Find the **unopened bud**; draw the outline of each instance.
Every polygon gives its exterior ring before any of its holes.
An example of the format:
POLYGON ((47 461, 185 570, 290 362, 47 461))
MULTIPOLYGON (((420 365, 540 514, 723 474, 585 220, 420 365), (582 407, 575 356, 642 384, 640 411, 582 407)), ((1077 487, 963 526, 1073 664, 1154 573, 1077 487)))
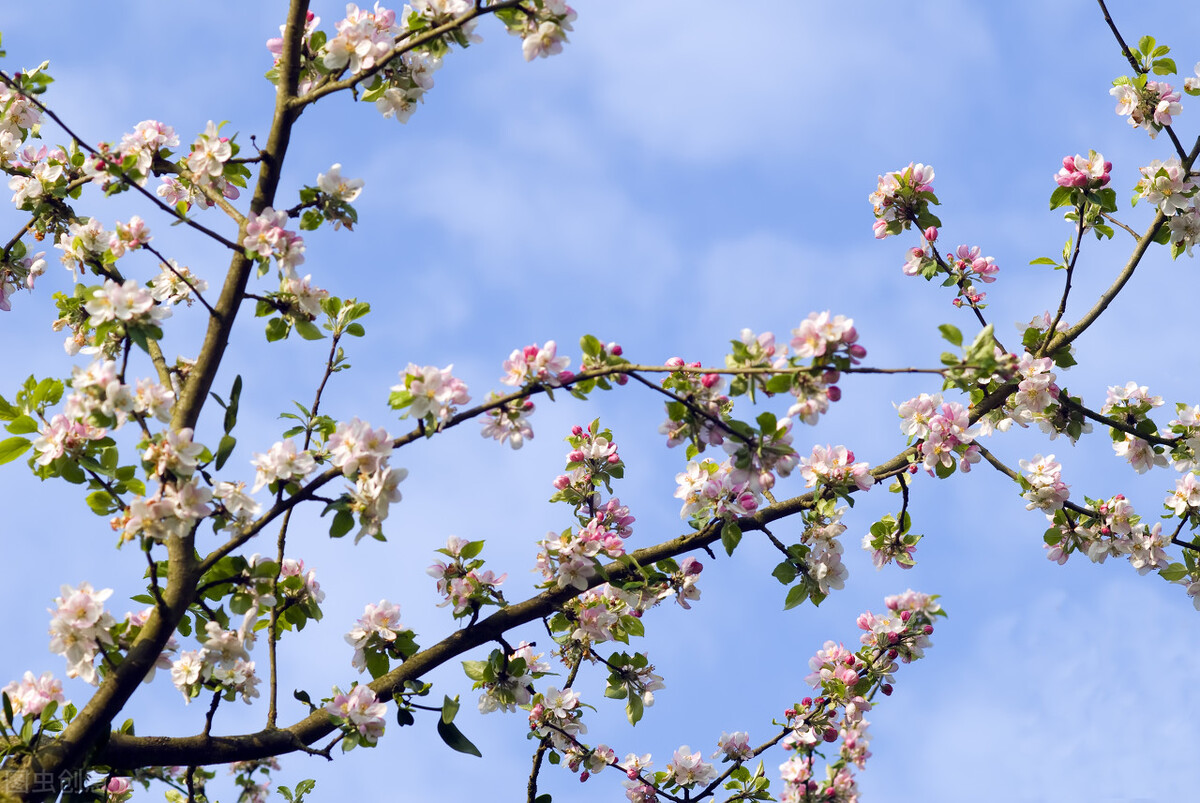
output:
POLYGON ((589 772, 585 770, 585 771, 581 772, 579 778, 580 782, 586 782, 590 776, 589 772))
POLYGON ((890 696, 893 692, 893 686, 890 684, 884 684, 880 686, 880 691, 886 696, 890 696))
POLYGON ((574 436, 578 436, 582 435, 583 431, 582 427, 580 425, 576 425, 572 427, 571 431, 574 436))
POLYGON ((898 651, 894 649, 889 649, 887 653, 888 659, 894 660, 898 655, 898 651))
POLYGON ((806 697, 801 700, 801 707, 807 708, 812 705, 813 701, 811 697, 806 697))
POLYGON ((614 465, 620 462, 620 458, 618 454, 615 453, 608 456, 607 462, 614 465))
POLYGON ((607 349, 609 353, 615 356, 620 356, 623 354, 623 350, 621 346, 615 342, 608 344, 607 349))
POLYGON ((572 451, 568 454, 567 458, 569 462, 582 462, 585 458, 584 453, 580 450, 577 449, 572 451))
POLYGON ((934 631, 933 625, 925 625, 921 631, 926 635, 931 635, 934 631))
POLYGON ((716 385, 720 380, 720 376, 716 374, 706 374, 701 377, 701 384, 706 388, 710 389, 716 385))
POLYGON ((570 484, 570 478, 565 475, 559 475, 553 482, 553 486, 559 491, 566 489, 570 484))
POLYGON ((823 737, 826 742, 833 742, 837 739, 838 735, 838 730, 832 727, 828 727, 823 733, 823 737))
POLYGON ((795 717, 796 713, 795 709, 790 708, 785 710, 785 717, 789 719, 795 717))
POLYGON ((900 615, 901 621, 907 623, 911 617, 911 610, 904 610, 900 615))
POLYGON ((936 227, 930 226, 923 233, 925 240, 931 243, 936 241, 939 233, 936 227))
POLYGON ((840 401, 842 394, 840 388, 835 385, 831 385, 826 390, 827 397, 832 402, 840 401))

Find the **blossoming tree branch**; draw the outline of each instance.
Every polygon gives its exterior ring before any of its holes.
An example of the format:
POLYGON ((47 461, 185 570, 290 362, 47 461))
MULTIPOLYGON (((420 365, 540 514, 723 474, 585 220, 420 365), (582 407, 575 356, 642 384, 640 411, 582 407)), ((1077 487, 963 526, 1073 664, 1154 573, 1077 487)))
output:
MULTIPOLYGON (((937 216, 933 167, 916 163, 881 175, 871 196, 875 238, 908 240, 902 271, 943 285, 962 323, 938 327, 951 349, 929 367, 870 367, 853 321, 832 311, 812 312, 787 337, 742 330, 722 363, 632 361, 618 344, 585 334, 575 355, 549 339, 497 355, 502 389, 477 399, 450 367, 406 365, 387 398, 397 417, 384 427, 321 412, 326 384, 348 368, 346 348, 365 333, 368 302, 331 296, 307 273, 304 233, 326 225, 353 230, 363 185, 335 164, 292 198, 279 193, 292 134, 321 98, 343 92, 404 124, 418 110, 439 66, 493 23, 518 36, 527 61, 561 52, 577 15, 563 0, 414 0, 400 11, 351 5, 331 28, 295 0, 277 37, 266 41, 276 101, 270 131, 249 150, 215 123, 189 137, 158 120, 144 120, 112 142, 89 142, 55 112, 48 66, 0 72, 0 163, 25 224, 6 239, 0 261, 0 310, 35 301, 38 280, 56 259, 74 277, 73 292, 55 294, 53 321, 74 366, 2 390, 0 462, 20 462, 111 527, 118 548, 144 553, 145 592, 124 603, 88 582, 62 585, 49 621, 50 649, 66 661, 61 673, 95 687, 88 699, 68 702, 57 674, 29 672, 2 688, 0 800, 126 800, 139 788, 164 787, 170 800, 204 800, 212 765, 232 765, 243 801, 264 800, 277 757, 294 752, 319 757, 434 730, 452 750, 480 754, 454 720, 468 689, 482 712, 523 712, 530 740, 529 803, 551 800, 538 784, 551 763, 583 779, 617 777, 629 800, 856 801, 855 773, 869 757, 866 713, 891 693, 904 664, 923 657, 942 609, 936 596, 905 589, 859 617, 860 644, 814 644, 806 690, 782 689, 777 717, 719 737, 697 733, 667 757, 587 740, 588 701, 616 698, 636 724, 666 684, 649 657, 656 606, 696 602, 705 563, 733 558, 743 537, 762 538, 778 551, 782 605, 819 604, 847 582, 842 535, 852 529, 878 566, 912 567, 918 556, 909 498, 985 461, 1012 479, 1029 509, 1045 512, 1047 558, 1119 559, 1175 585, 1200 608, 1199 406, 1177 401, 1173 417, 1155 413, 1165 402, 1135 381, 1114 385, 1099 405, 1060 389, 1058 374, 1074 364, 1073 347, 1129 283, 1152 247, 1190 256, 1200 234, 1195 164, 1200 140, 1188 148, 1173 127, 1185 94, 1200 95, 1200 67, 1176 89, 1170 49, 1147 36, 1128 45, 1100 2, 1130 72, 1112 82, 1117 113, 1163 145, 1162 158, 1142 167, 1132 200, 1158 209, 1141 232, 1122 222, 1109 162, 1094 151, 1068 156, 1046 176, 1051 208, 1065 215, 1072 234, 1061 255, 1032 261, 1063 273, 1061 297, 1050 311, 1034 310, 1017 343, 1002 344, 989 320, 984 286, 997 282, 999 267, 980 244, 950 244, 937 216), (283 713, 287 668, 277 657, 278 642, 322 618, 323 590, 288 536, 300 508, 320 513, 331 538, 383 540, 407 470, 394 464, 407 446, 466 425, 515 450, 532 438, 534 405, 600 391, 635 393, 665 407, 664 444, 681 452, 676 494, 687 530, 630 545, 636 517, 615 493, 625 470, 617 436, 597 419, 569 429, 562 473, 545 480, 565 526, 530 545, 541 591, 523 601, 505 598, 506 573, 486 564, 483 541, 449 536, 429 569, 429 597, 446 610, 446 635, 415 633, 390 600, 368 600, 345 636, 345 671, 320 688, 293 692, 308 714, 291 721, 283 713), (243 382, 214 387, 238 315, 262 318, 267 341, 320 340, 321 380, 274 441, 239 445, 243 382), (1144 522, 1129 498, 1073 496, 1053 453, 1004 459, 984 443, 1030 426, 1073 442, 1100 427, 1136 473, 1163 467, 1162 521, 1144 522), (795 443, 803 425, 816 426, 852 376, 887 373, 925 374, 931 391, 898 403, 897 454, 871 467, 845 445, 795 443), (202 732, 186 737, 139 735, 119 718, 144 683, 170 684, 206 711, 202 732), (229 267, 213 284, 154 241, 151 229, 174 223, 226 250, 229 267), (1085 252, 1125 247, 1129 258, 1099 298, 1072 297, 1072 278, 1085 252), (168 355, 161 343, 174 314, 203 316, 207 330, 190 354, 168 355), (872 523, 847 517, 856 497, 879 486, 895 493, 894 512, 872 523), (239 699, 262 712, 259 731, 229 734, 220 715, 239 699), (109 224, 103 201, 119 193, 137 199, 145 213, 109 224), (442 665, 462 666, 461 686, 434 689, 428 674, 442 665), (576 683, 585 664, 608 677, 602 689, 576 683), (211 444, 195 440, 202 415, 223 433, 211 444), (783 753, 778 771, 766 770, 766 753, 783 753)), ((314 793, 311 781, 280 790, 290 802, 314 793)))

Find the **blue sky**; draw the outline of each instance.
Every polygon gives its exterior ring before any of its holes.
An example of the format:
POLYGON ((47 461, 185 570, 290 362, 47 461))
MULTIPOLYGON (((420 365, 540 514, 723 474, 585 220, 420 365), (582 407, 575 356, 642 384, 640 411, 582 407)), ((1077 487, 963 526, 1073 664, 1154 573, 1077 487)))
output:
MULTIPOLYGON (((848 4, 578 1, 576 30, 562 55, 527 65, 499 24, 482 23, 483 43, 448 58, 423 106, 404 127, 342 97, 320 102, 301 123, 286 165, 284 198, 337 161, 347 176, 366 178, 358 229, 309 235, 306 270, 333 293, 372 301, 367 340, 349 347, 354 369, 331 383, 325 410, 402 431, 385 401, 406 363, 453 365, 478 400, 498 384, 501 362, 514 347, 555 338, 578 365, 577 338, 586 331, 621 343, 632 360, 653 363, 677 355, 714 365, 743 326, 784 336, 812 310, 853 316, 872 366, 936 366, 943 321, 974 331, 944 290, 900 274, 907 239, 873 240, 868 196, 878 174, 917 161, 935 166, 944 242, 978 244, 1002 266, 987 315, 1010 348, 1020 338, 1013 325, 1056 305, 1062 277, 1027 262, 1059 251, 1070 230, 1046 204, 1061 157, 1094 148, 1111 160, 1123 220, 1144 225, 1149 210, 1125 208, 1139 166, 1170 153, 1113 115, 1108 83, 1127 68, 1094 4, 1083 2, 848 4)), ((648 615, 646 649, 668 685, 635 730, 587 672, 576 687, 596 707, 588 736, 625 752, 653 752, 661 768, 681 743, 710 753, 723 729, 766 739, 772 718, 806 693, 807 660, 825 640, 857 641, 854 616, 907 587, 941 594, 949 614, 925 660, 898 673, 896 693, 871 713, 874 757, 859 778, 864 801, 1152 800, 1173 796, 1195 777, 1187 757, 1200 742, 1196 613, 1182 589, 1118 563, 1054 565, 1042 556, 1042 514, 1027 512, 1012 483, 982 465, 969 475, 914 483, 914 529, 925 534, 916 569, 875 571, 856 541, 897 500, 877 488, 847 518, 847 587, 820 606, 784 612, 770 549, 749 536, 733 560, 706 561, 701 602, 690 612, 665 607, 648 615)), ((508 597, 530 590, 536 541, 568 520, 545 500, 563 463, 569 426, 599 417, 613 431, 629 470, 617 493, 639 519, 630 545, 643 546, 682 532, 673 482, 685 459, 662 445, 660 401, 633 386, 591 402, 538 403, 534 440, 518 453, 482 439, 471 426, 402 451, 393 461, 411 471, 382 543, 330 542, 315 514, 298 520, 292 542, 328 591, 325 623, 284 642, 285 686, 321 694, 355 679, 343 636, 368 601, 397 601, 424 646, 454 627, 423 570, 447 535, 486 539, 490 569, 509 572, 508 597)), ((143 118, 162 119, 187 143, 210 120, 227 120, 244 148, 269 125, 266 39, 277 32, 280 4, 214 3, 197 10, 148 2, 124 4, 107 19, 51 27, 29 15, 4 22, 5 70, 50 59, 55 82, 47 101, 89 140, 116 140, 143 118)), ((91 582, 126 595, 139 592, 140 554, 112 551, 113 536, 67 488, 33 481, 19 464, 5 466, 7 607, 20 612, 6 629, 0 681, 64 667, 46 648, 47 608, 61 583, 91 582)), ((318 777, 318 796, 368 797, 522 800, 530 752, 522 715, 478 716, 464 676, 454 665, 430 678, 438 692, 464 695, 460 724, 486 755, 482 761, 443 749, 426 721, 332 763, 289 756, 280 780, 318 777)), ((1109 314, 1078 343, 1080 364, 1058 382, 1098 406, 1107 386, 1135 379, 1168 400, 1194 402, 1195 353, 1179 344, 1192 317, 1190 263, 1155 251, 1109 314)), ((240 320, 216 389, 245 377, 240 445, 225 473, 249 480, 249 456, 278 438, 277 413, 312 397, 325 346, 290 341, 267 351, 258 321, 240 320)), ((844 396, 818 428, 797 430, 797 446, 843 442, 874 465, 904 447, 892 403, 938 389, 924 379, 859 377, 842 382, 844 396)), ((1140 478, 1112 455, 1103 432, 1074 446, 1015 431, 988 446, 1011 464, 1038 452, 1058 454, 1075 499, 1124 493, 1152 520, 1175 475, 1160 469, 1140 478)), ((5 396, 24 376, 70 373, 51 320, 51 293, 71 283, 55 263, 34 294, 18 296, 6 318, 5 396)), ((1109 6, 1129 41, 1149 32, 1172 46, 1185 75, 1200 56, 1179 33, 1198 29, 1200 10, 1179 3, 1114 1, 1109 6)), ((140 211, 167 252, 216 284, 223 255, 126 199, 106 204, 79 206, 110 224, 140 211)), ((160 678, 135 713, 139 734, 198 732, 204 716, 160 678)), ((1066 318, 1073 320, 1120 269, 1128 244, 1087 245, 1066 318)), ((619 779, 610 771, 585 784, 551 767, 542 783, 559 798, 620 800, 619 779)), ((167 350, 190 355, 203 322, 197 311, 172 323, 167 350)), ((235 733, 258 727, 261 710, 223 707, 217 729, 235 733)), ((330 2, 313 6, 330 30, 343 8, 330 2)), ((1194 107, 1186 102, 1178 129, 1188 143, 1194 107)), ((88 688, 70 682, 67 695, 82 701, 88 688)), ((767 755, 772 776, 783 754, 767 755)))

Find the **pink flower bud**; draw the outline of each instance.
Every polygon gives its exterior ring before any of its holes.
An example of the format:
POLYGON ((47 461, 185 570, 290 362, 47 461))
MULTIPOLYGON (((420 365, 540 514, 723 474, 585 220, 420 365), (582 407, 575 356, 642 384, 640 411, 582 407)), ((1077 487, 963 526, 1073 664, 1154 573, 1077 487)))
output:
POLYGON ((807 708, 811 706, 813 702, 812 698, 806 697, 801 700, 801 707, 807 708))
POLYGON ((563 384, 570 383, 575 378, 575 374, 572 371, 564 370, 559 373, 558 377, 558 381, 563 384))
POLYGON ((896 644, 899 640, 899 634, 892 632, 894 633, 888 633, 887 637, 890 644, 896 644))
POLYGON ((889 649, 886 656, 890 659, 895 659, 898 655, 898 651, 894 649, 889 649))
POLYGON ((614 465, 620 462, 620 458, 618 454, 615 453, 608 456, 607 461, 610 464, 614 465))
POLYGON ((584 453, 580 450, 577 449, 572 451, 568 454, 567 458, 569 462, 580 462, 584 461, 585 457, 584 453))
POLYGON ((826 390, 827 396, 830 401, 835 402, 840 401, 842 394, 840 388, 835 385, 831 385, 826 390))
POLYGON ((796 713, 795 709, 790 708, 785 710, 785 717, 789 719, 795 717, 796 713))
POLYGON ((620 356, 623 354, 623 350, 621 346, 615 342, 608 344, 607 351, 611 354, 615 356, 620 356))
POLYGON ((765 490, 769 490, 775 485, 775 478, 771 472, 765 470, 759 473, 758 479, 760 486, 765 490))
POLYGON ((110 794, 119 795, 127 793, 130 788, 130 782, 128 778, 118 777, 113 777, 107 782, 106 789, 110 794))
POLYGON ((527 361, 536 359, 540 348, 535 344, 524 348, 523 353, 524 357, 527 361))
POLYGON ((553 486, 559 491, 566 489, 570 484, 570 478, 565 475, 559 475, 553 482, 553 486))
POLYGON ((684 363, 683 359, 679 357, 673 357, 668 359, 665 363, 665 367, 671 368, 673 369, 682 367, 684 363))
POLYGON ((638 773, 636 769, 632 768, 627 770, 626 774, 628 779, 633 780, 638 780, 638 773))
MULTIPOLYGON (((838 736, 838 730, 832 727, 828 727, 823 733, 823 737, 826 742, 835 742, 838 736)), ((835 790, 830 789, 831 792, 835 790)))
POLYGON ((939 233, 936 227, 930 226, 923 233, 925 240, 931 243, 936 241, 939 233))
POLYGON ((866 356, 867 352, 865 348, 857 344, 849 346, 848 352, 853 358, 860 359, 866 356))
POLYGON ((907 623, 911 616, 912 611, 908 610, 904 610, 900 615, 901 621, 907 623))
POLYGON ((840 371, 834 370, 827 370, 822 376, 821 380, 823 384, 829 385, 836 384, 840 379, 840 371))
POLYGON ((577 437, 582 435, 583 431, 582 427, 579 425, 574 425, 571 430, 572 434, 577 437))
POLYGON ((526 411, 532 411, 534 408, 534 404, 530 399, 525 399, 522 404, 522 408, 526 411))
POLYGON ((628 381, 628 376, 625 374, 618 374, 615 379, 616 383, 621 386, 625 385, 628 381))
POLYGON ((590 777, 589 771, 585 771, 581 772, 579 778, 580 782, 586 782, 590 777))
POLYGON ((880 686, 880 691, 886 696, 890 696, 894 690, 892 684, 884 684, 880 686))
POLYGON ((909 465, 907 469, 908 473, 912 474, 916 474, 918 470, 918 465, 915 463, 909 465))
POLYGON ((921 631, 926 635, 931 635, 934 631, 933 625, 925 625, 921 631))
POLYGON ((720 381, 720 376, 716 374, 706 374, 701 377, 701 384, 706 388, 710 389, 720 381))

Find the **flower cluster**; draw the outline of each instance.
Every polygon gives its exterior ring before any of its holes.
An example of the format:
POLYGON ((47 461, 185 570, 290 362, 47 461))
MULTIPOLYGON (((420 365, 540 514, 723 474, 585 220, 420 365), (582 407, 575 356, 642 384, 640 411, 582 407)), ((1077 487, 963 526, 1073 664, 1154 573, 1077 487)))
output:
POLYGON ((572 24, 578 15, 564 0, 533 0, 531 13, 524 9, 515 14, 501 15, 501 19, 505 22, 509 33, 520 36, 522 40, 522 49, 526 62, 539 57, 543 58, 560 53, 563 45, 567 41, 566 32, 572 31, 572 24))
POLYGON ((240 195, 238 185, 244 186, 245 167, 229 163, 238 150, 231 138, 221 136, 217 125, 211 119, 204 130, 192 144, 190 152, 186 159, 186 165, 191 175, 183 182, 170 178, 164 178, 156 193, 167 202, 177 206, 182 204, 185 208, 194 202, 202 208, 210 208, 214 203, 213 198, 237 199, 240 195))
POLYGON ((110 524, 113 530, 119 532, 121 544, 139 537, 164 543, 171 536, 180 537, 187 535, 198 521, 211 513, 212 490, 201 484, 197 476, 184 481, 164 482, 153 496, 136 496, 121 514, 112 518, 110 524))
POLYGON ((1061 479, 1062 465, 1054 460, 1054 455, 1043 456, 1038 454, 1031 460, 1021 460, 1019 464, 1024 474, 1022 486, 1026 489, 1022 495, 1028 502, 1026 509, 1031 510, 1037 508, 1047 513, 1060 509, 1069 497, 1069 488, 1061 479))
POLYGON ((1131 82, 1128 78, 1120 78, 1108 92, 1118 101, 1114 111, 1120 116, 1127 116, 1132 127, 1145 129, 1152 139, 1165 127, 1171 125, 1174 116, 1180 114, 1182 110, 1180 93, 1173 90, 1170 84, 1148 80, 1140 87, 1140 81, 1131 82))
POLYGON ((402 30, 395 23, 395 12, 375 4, 373 12, 360 9, 352 3, 346 6, 346 18, 336 23, 337 35, 327 41, 322 51, 322 60, 326 69, 337 71, 348 68, 351 73, 357 73, 374 68, 377 63, 389 60, 396 37, 402 30))
POLYGON ((688 401, 670 401, 666 403, 667 419, 659 426, 659 432, 666 435, 668 447, 673 447, 685 442, 691 442, 699 451, 710 445, 721 445, 728 432, 722 422, 731 408, 729 398, 724 394, 725 382, 719 374, 680 369, 695 369, 701 366, 700 362, 686 363, 680 357, 671 357, 664 365, 675 370, 663 380, 663 387, 674 392, 680 398, 688 401))
POLYGON ((252 462, 256 470, 256 477, 251 492, 256 492, 265 486, 273 492, 290 483, 302 480, 316 468, 316 462, 311 452, 307 450, 297 452, 295 444, 291 439, 275 443, 266 453, 253 453, 252 462))
POLYGON ((497 590, 507 577, 507 573, 498 577, 490 570, 483 570, 484 561, 478 558, 484 544, 483 540, 470 542, 454 536, 449 536, 446 547, 436 550, 451 559, 448 564, 437 560, 425 572, 436 579, 438 593, 444 597, 437 607, 452 605, 454 618, 475 617, 483 605, 493 604, 502 605, 504 601, 502 593, 497 590))
POLYGON ((1197 186, 1181 163, 1178 157, 1172 157, 1164 161, 1154 160, 1148 165, 1139 169, 1142 177, 1135 186, 1134 205, 1141 199, 1153 204, 1164 214, 1169 217, 1185 211, 1190 207, 1192 197, 1196 194, 1197 186))
MULTIPOLYGON (((29 718, 40 716, 50 702, 62 703, 66 701, 63 695, 61 681, 53 677, 52 673, 46 672, 36 679, 31 671, 26 671, 21 681, 12 681, 1 690, 7 695, 12 705, 14 715, 29 718)), ((4 712, 0 709, 0 723, 11 728, 14 723, 8 722, 4 712)))
POLYGON ((407 477, 407 469, 391 467, 387 462, 392 450, 392 439, 384 428, 371 429, 370 425, 355 418, 350 422, 339 423, 327 443, 331 463, 356 484, 349 488, 351 512, 358 514, 361 527, 356 537, 356 542, 365 536, 380 537, 382 524, 389 514, 390 505, 402 499, 397 485, 407 477))
POLYGON ((797 752, 779 767, 785 785, 780 801, 824 800, 857 801, 857 788, 853 767, 862 768, 870 754, 864 715, 874 705, 868 700, 876 689, 890 696, 897 659, 907 662, 921 657, 929 644, 933 616, 944 615, 936 598, 910 591, 884 599, 889 612, 879 616, 865 611, 858 620, 863 647, 856 653, 830 640, 808 661, 812 672, 805 680, 818 690, 819 697, 806 697, 786 712, 791 730, 783 740, 784 748, 797 752), (827 777, 820 781, 814 771, 815 755, 822 742, 836 742, 842 740, 837 759, 829 761, 827 777))
MULTIPOLYGON (((520 449, 524 442, 533 438, 534 434, 527 417, 536 408, 532 400, 525 398, 511 401, 489 410, 483 420, 482 437, 494 439, 502 443, 507 441, 513 450, 520 449)), ((494 392, 489 392, 486 402, 491 403, 502 397, 494 392)))
POLYGON ((911 163, 906 168, 879 176, 876 189, 869 197, 876 218, 873 228, 876 239, 882 239, 908 229, 914 223, 923 230, 931 226, 941 226, 940 222, 929 210, 929 205, 938 203, 932 187, 934 172, 933 167, 917 163, 911 163))
POLYGON ((604 555, 610 558, 617 558, 625 554, 623 539, 608 527, 602 519, 596 518, 579 529, 569 528, 558 534, 551 532, 539 544, 536 569, 542 573, 546 587, 564 588, 570 585, 582 591, 588 588, 590 579, 595 576, 599 556, 604 555))
POLYGON ((539 383, 552 387, 556 387, 573 379, 573 374, 566 370, 570 362, 570 357, 557 355, 556 341, 550 340, 540 347, 535 343, 522 349, 514 349, 503 365, 505 375, 499 380, 505 384, 516 387, 532 383, 539 383))
POLYGON ((294 269, 304 262, 305 245, 302 237, 296 233, 285 229, 288 219, 288 213, 282 210, 278 211, 268 206, 258 213, 252 213, 248 216, 241 244, 250 259, 266 259, 274 256, 279 264, 284 279, 298 279, 294 269))
POLYGON ((552 686, 533 696, 529 717, 530 728, 540 738, 549 738, 551 746, 563 753, 570 752, 576 743, 574 737, 587 731, 586 725, 582 721, 582 710, 579 695, 571 688, 561 690, 552 686))
POLYGON ((973 441, 979 433, 970 428, 967 409, 959 402, 944 402, 940 394, 922 394, 897 406, 898 413, 902 420, 901 429, 911 442, 919 441, 918 452, 923 466, 931 475, 936 472, 941 476, 946 476, 954 470, 956 457, 960 471, 969 472, 971 465, 980 459, 979 448, 973 441))
POLYGON ((800 472, 806 481, 806 487, 811 488, 819 484, 837 492, 846 493, 855 488, 861 491, 869 491, 875 481, 866 462, 855 462, 855 457, 853 452, 840 445, 836 447, 814 445, 811 457, 801 457, 800 462, 800 472))
POLYGON ((463 405, 471 401, 466 383, 451 374, 453 365, 440 369, 434 366, 419 367, 411 362, 401 374, 402 382, 392 387, 389 405, 394 409, 403 410, 402 419, 411 416, 435 427, 451 418, 456 412, 455 405, 463 405))
POLYGON ((759 505, 759 495, 751 488, 751 473, 737 471, 729 459, 719 464, 711 460, 705 460, 701 462, 689 461, 686 471, 676 475, 677 486, 674 496, 684 501, 679 516, 701 527, 714 517, 733 519, 753 513, 759 505))
POLYGON ((792 333, 791 347, 796 357, 818 360, 823 363, 831 363, 838 352, 843 352, 849 359, 849 363, 856 364, 866 355, 866 349, 857 343, 858 335, 853 319, 840 315, 832 316, 829 311, 811 313, 792 333))
POLYGON ((110 279, 105 281, 103 287, 93 291, 91 297, 84 305, 90 316, 88 323, 95 328, 110 322, 117 321, 127 326, 156 326, 158 322, 170 316, 171 312, 170 308, 156 303, 152 294, 132 279, 120 284, 110 279))
MULTIPOLYGON (((1073 552, 1082 551, 1093 562, 1102 563, 1109 557, 1127 557, 1131 566, 1143 575, 1152 570, 1167 569, 1169 562, 1165 549, 1172 539, 1170 533, 1164 532, 1161 523, 1145 525, 1122 494, 1106 500, 1085 499, 1089 508, 1077 518, 1069 518, 1061 512, 1051 517, 1055 526, 1048 532, 1045 539, 1048 559, 1064 565, 1073 552)), ((1167 497, 1166 506, 1171 509, 1181 508, 1187 512, 1193 495, 1188 486, 1193 483, 1182 481, 1177 485, 1176 492, 1167 497)))
POLYGON ((1062 167, 1054 177, 1056 182, 1060 187, 1093 190, 1105 187, 1109 183, 1112 163, 1104 160, 1103 155, 1091 150, 1087 157, 1078 154, 1062 158, 1062 167))
POLYGON ((517 706, 527 706, 532 698, 532 682, 548 674, 552 668, 548 663, 541 660, 542 654, 535 655, 531 644, 523 641, 513 652, 506 655, 498 650, 494 650, 487 661, 463 661, 465 673, 474 681, 473 689, 483 689, 478 702, 479 712, 485 714, 498 710, 515 711, 517 706))
POLYGON ((194 300, 194 294, 199 294, 208 289, 207 281, 194 275, 188 267, 180 265, 173 259, 161 264, 161 273, 148 283, 152 297, 161 304, 170 305, 185 303, 190 306, 194 300))
POLYGON ((111 614, 104 610, 103 603, 113 594, 112 589, 97 591, 86 581, 75 587, 61 585, 61 596, 54 599, 57 609, 51 609, 52 616, 49 629, 51 635, 50 648, 51 652, 64 655, 68 663, 67 678, 78 677, 93 685, 98 685, 98 677, 94 662, 97 652, 114 643, 110 630, 116 623, 111 614))
POLYGON ((233 701, 239 693, 245 703, 250 704, 251 698, 260 696, 257 687, 259 679, 255 674, 255 663, 249 660, 248 648, 252 646, 255 640, 252 630, 236 631, 225 631, 218 622, 210 621, 206 623, 202 649, 183 652, 171 665, 172 681, 188 703, 205 687, 221 692, 226 700, 233 701))
POLYGON ((391 604, 385 599, 381 599, 378 605, 367 603, 361 616, 344 638, 355 649, 351 664, 360 672, 367 669, 376 656, 382 656, 385 661, 391 654, 403 658, 406 654, 406 642, 411 643, 412 632, 400 622, 400 606, 391 604))
POLYGON ((355 684, 348 693, 343 693, 338 687, 334 687, 334 697, 322 708, 337 725, 341 727, 351 745, 373 746, 384 731, 386 710, 386 705, 378 701, 373 690, 369 686, 355 684))
MULTIPOLYGON (((1101 409, 1102 414, 1116 419, 1140 432, 1154 435, 1157 430, 1148 414, 1153 408, 1163 405, 1163 397, 1150 395, 1147 387, 1131 381, 1124 386, 1109 386, 1105 404, 1101 409)), ((1162 452, 1162 446, 1155 447, 1145 439, 1113 429, 1113 447, 1116 455, 1126 458, 1137 473, 1144 473, 1154 466, 1165 466, 1169 462, 1162 452)))

